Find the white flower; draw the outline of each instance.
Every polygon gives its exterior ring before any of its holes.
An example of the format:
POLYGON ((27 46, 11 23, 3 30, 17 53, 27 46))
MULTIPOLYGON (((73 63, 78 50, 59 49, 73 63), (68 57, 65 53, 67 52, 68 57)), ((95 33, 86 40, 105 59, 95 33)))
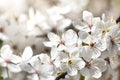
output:
MULTIPOLYGON (((107 50, 105 51, 103 51, 101 56, 99 57, 105 60, 107 64, 107 66, 106 68, 103 67, 104 68, 103 71, 105 71, 107 67, 108 69, 110 68, 113 69, 113 66, 117 64, 113 61, 115 59, 115 55, 113 55, 109 54, 109 51, 107 50)), ((107 71, 108 71, 108 70, 107 70, 107 71)))
POLYGON ((9 45, 4 45, 1 49, 0 57, 1 55, 0 60, 0 62, 1 66, 6 67, 8 67, 9 70, 13 72, 20 72, 21 70, 21 69, 16 63, 17 59, 18 61, 18 56, 14 55, 12 50, 9 45))
MULTIPOLYGON (((106 44, 104 38, 102 41, 101 39, 96 37, 97 36, 91 35, 83 31, 80 31, 79 34, 79 38, 83 41, 81 43, 83 47, 84 49, 84 47, 88 49, 86 50, 89 50, 89 54, 92 54, 92 58, 97 58, 101 55, 101 51, 104 51, 106 48, 106 44)), ((82 50, 82 49, 81 48, 81 50, 82 50)))
POLYGON ((31 47, 26 47, 21 55, 21 52, 18 57, 17 55, 17 58, 18 60, 14 62, 17 63, 22 64, 27 62, 31 59, 33 55, 33 51, 32 51, 31 47))
MULTIPOLYGON (((111 29, 109 33, 108 31, 108 34, 106 38, 107 47, 107 51, 108 50, 110 54, 120 54, 120 35, 119 37, 120 33, 120 29, 118 28, 113 28, 112 31, 111 29)), ((113 25, 113 27, 114 27, 114 26, 113 25)))
POLYGON ((71 19, 66 18, 62 15, 64 14, 68 11, 64 8, 64 9, 57 7, 53 7, 49 9, 48 8, 47 12, 49 16, 48 21, 49 19, 49 26, 50 24, 51 28, 54 28, 59 31, 64 31, 65 28, 69 27, 71 23, 71 19))
POLYGON ((49 64, 43 63, 41 61, 39 57, 39 55, 37 55, 33 57, 29 62, 29 63, 26 64, 29 65, 25 68, 23 69, 26 71, 31 74, 32 74, 31 79, 34 80, 54 80, 54 78, 55 77, 51 76, 51 73, 54 71, 51 71, 51 66, 49 64))
POLYGON ((77 41, 77 34, 74 32, 76 31, 74 31, 71 29, 69 30, 64 33, 63 33, 61 37, 53 33, 52 32, 48 33, 48 37, 50 41, 46 42, 44 42, 44 45, 50 47, 55 47, 53 46, 58 47, 59 50, 63 50, 67 48, 65 47, 68 46, 75 44, 77 41))
POLYGON ((31 48, 30 47, 26 47, 24 51, 23 50, 23 54, 19 54, 21 55, 17 57, 17 59, 16 63, 20 66, 22 70, 26 70, 24 68, 28 67, 28 65, 26 65, 30 60, 32 58, 33 54, 33 52, 31 48))
POLYGON ((92 58, 92 55, 87 55, 90 54, 89 51, 86 51, 85 48, 81 54, 82 58, 83 59, 85 63, 85 67, 80 70, 80 72, 83 76, 88 77, 100 78, 102 74, 102 70, 103 72, 105 67, 106 69, 106 62, 102 59, 99 58, 95 59, 92 58))
MULTIPOLYGON (((68 0, 70 1, 59 0, 60 3, 58 4, 60 4, 59 7, 65 8, 66 11, 65 12, 67 11, 68 14, 71 14, 71 12, 75 14, 75 15, 72 15, 72 17, 76 16, 76 14, 74 13, 79 13, 86 7, 84 6, 88 6, 87 5, 89 1, 90 0, 68 0)), ((70 17, 71 17, 71 15, 67 15, 70 17)))
POLYGON ((16 0, 18 1, 14 0, 10 0, 12 1, 6 0, 1 0, 0 7, 0 8, 2 11, 3 12, 9 14, 17 14, 17 15, 21 13, 23 11, 25 11, 26 7, 27 9, 26 1, 22 0, 16 0), (18 8, 17 9, 17 7, 18 7, 18 8))
MULTIPOLYGON (((41 63, 48 65, 47 67, 51 68, 51 73, 52 75, 55 71, 56 73, 56 63, 55 65, 56 61, 57 60, 50 58, 51 57, 44 53, 41 53, 38 58, 40 58, 41 63)), ((57 64, 58 64, 58 63, 57 62, 57 64)))
POLYGON ((31 48, 32 47, 26 47, 21 56, 22 63, 23 62, 27 61, 32 58, 33 54, 33 52, 31 48))
POLYGON ((93 13, 91 13, 87 11, 83 11, 83 17, 84 23, 81 22, 80 24, 74 24, 75 26, 78 30, 82 30, 86 32, 94 32, 95 28, 96 28, 95 24, 99 21, 100 21, 100 18, 99 17, 95 17, 95 19, 92 14, 93 13))
MULTIPOLYGON (((111 20, 110 18, 109 20, 105 20, 105 15, 102 16, 102 20, 98 21, 95 26, 96 26, 96 28, 94 34, 98 35, 99 37, 104 38, 107 34, 113 28, 113 25, 116 25, 116 23, 111 20)), ((115 27, 115 26, 114 26, 115 27)))
POLYGON ((0 39, 4 41, 9 40, 9 38, 5 35, 1 33, 0 34, 0 39))
POLYGON ((77 75, 78 74, 78 70, 80 70, 85 66, 85 62, 80 58, 79 59, 79 55, 76 55, 79 53, 61 53, 59 56, 61 57, 61 61, 60 68, 63 72, 67 72, 68 75, 73 76, 77 75))
POLYGON ((47 17, 40 12, 39 10, 35 10, 32 8, 30 8, 29 11, 29 19, 27 21, 27 26, 29 33, 29 35, 39 35, 45 33, 47 31, 51 30, 50 24, 49 26, 47 22, 47 17))

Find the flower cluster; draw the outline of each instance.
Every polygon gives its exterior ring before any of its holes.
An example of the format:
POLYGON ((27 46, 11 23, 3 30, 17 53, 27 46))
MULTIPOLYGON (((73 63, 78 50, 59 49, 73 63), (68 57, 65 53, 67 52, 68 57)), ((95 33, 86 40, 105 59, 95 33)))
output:
MULTIPOLYGON (((113 19, 107 19, 103 13, 102 18, 98 17, 94 17, 91 13, 87 11, 83 11, 83 21, 76 22, 72 21, 73 28, 72 29, 68 29, 65 31, 59 34, 53 32, 49 32, 47 33, 48 41, 44 41, 43 43, 45 46, 50 48, 50 52, 48 53, 41 53, 33 56, 33 52, 30 46, 26 47, 23 53, 19 53, 18 55, 13 54, 13 51, 9 45, 6 45, 2 46, 0 54, 0 62, 1 68, 4 68, 2 75, 2 77, 6 79, 7 78, 10 80, 10 78, 14 75, 10 75, 11 72, 16 73, 22 74, 24 73, 26 75, 22 75, 25 79, 25 80, 71 80, 79 80, 81 76, 80 75, 84 76, 85 78, 89 78, 93 77, 95 78, 99 78, 103 75, 101 74, 106 71, 111 64, 112 56, 116 55, 120 55, 120 29, 119 22, 116 23, 113 19)), ((20 79, 20 80, 24 80, 24 79, 20 79)))
MULTIPOLYGON (((41 43, 46 40, 46 36, 45 36, 48 32, 56 30, 57 31, 62 31, 71 24, 71 19, 74 18, 74 16, 71 16, 71 13, 76 14, 80 13, 86 6, 88 2, 88 0, 72 0, 68 1, 60 0, 23 0, 10 0, 12 1, 6 0, 1 0, 0 7, 0 40, 4 41, 3 42, 3 44, 9 44, 15 53, 17 53, 21 51, 23 51, 26 46, 31 46, 31 47, 33 50, 34 54, 36 54, 44 51, 45 49, 44 45, 41 43)), ((76 17, 79 17, 77 16, 79 15, 75 16, 76 17)))

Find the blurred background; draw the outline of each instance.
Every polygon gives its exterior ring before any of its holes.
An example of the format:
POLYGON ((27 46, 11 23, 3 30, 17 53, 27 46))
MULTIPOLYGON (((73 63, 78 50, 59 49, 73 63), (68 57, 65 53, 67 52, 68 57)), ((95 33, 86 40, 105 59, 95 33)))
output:
MULTIPOLYGON (((65 28, 69 27, 72 21, 76 21, 82 18, 82 12, 85 10, 87 10, 93 13, 94 17, 95 16, 101 17, 104 12, 107 18, 114 17, 112 18, 116 20, 120 15, 120 0, 0 0, 0 40, 1 46, 5 44, 9 44, 12 48, 15 54, 17 54, 23 51, 26 46, 31 46, 34 52, 34 55, 43 52, 49 52, 49 48, 47 48, 43 45, 43 41, 44 41, 48 40, 46 34, 51 31, 60 31, 60 32, 64 31, 65 28)), ((116 65, 113 65, 116 71, 111 72, 109 72, 114 74, 105 74, 108 72, 103 73, 103 77, 100 78, 95 80, 120 80, 120 67, 117 66, 118 63, 119 65, 120 59, 117 55, 114 59, 116 65)), ((95 79, 90 79, 93 80, 95 79)))
POLYGON ((101 17, 104 12, 107 18, 109 18, 114 17, 112 18, 116 20, 120 15, 120 0, 71 0, 67 1, 63 0, 0 0, 0 33, 1 37, 0 37, 3 42, 3 44, 8 44, 12 46, 13 50, 17 53, 21 51, 27 46, 31 46, 33 49, 35 53, 37 53, 42 52, 46 50, 43 46, 45 46, 41 43, 45 40, 46 40, 45 34, 50 31, 56 28, 58 28, 62 30, 66 27, 68 27, 71 23, 70 19, 71 20, 77 21, 77 20, 81 19, 83 10, 87 10, 93 13, 94 16, 98 16, 101 17), (40 36, 38 37, 35 36, 40 36))
POLYGON ((90 0, 88 4, 88 5, 87 9, 91 11, 95 16, 99 16, 104 13, 108 16, 113 16, 115 19, 119 17, 120 15, 120 0, 90 0))

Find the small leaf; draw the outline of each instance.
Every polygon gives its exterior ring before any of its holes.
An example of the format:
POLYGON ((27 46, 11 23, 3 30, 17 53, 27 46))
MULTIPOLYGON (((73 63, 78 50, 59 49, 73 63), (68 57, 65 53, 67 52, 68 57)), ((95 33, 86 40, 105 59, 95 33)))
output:
POLYGON ((67 74, 67 72, 63 73, 62 73, 58 76, 57 76, 55 80, 64 79, 67 74))
POLYGON ((0 77, 2 74, 2 67, 0 65, 0 77))
POLYGON ((3 42, 0 38, 0 49, 2 47, 3 43, 3 42))
POLYGON ((90 45, 84 42, 82 42, 82 46, 88 46, 90 45))
POLYGON ((3 80, 3 78, 4 77, 0 76, 0 80, 3 80))
POLYGON ((80 80, 85 80, 85 77, 82 75, 80 75, 80 80))

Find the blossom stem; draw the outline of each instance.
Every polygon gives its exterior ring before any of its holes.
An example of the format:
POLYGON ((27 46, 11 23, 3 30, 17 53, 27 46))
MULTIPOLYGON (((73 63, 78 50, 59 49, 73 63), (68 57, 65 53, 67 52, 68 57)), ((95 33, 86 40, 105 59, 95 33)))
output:
POLYGON ((2 73, 2 67, 0 65, 0 80, 3 80, 2 73))
POLYGON ((2 74, 2 67, 0 65, 0 77, 2 74))
POLYGON ((8 79, 10 79, 9 72, 9 70, 7 66, 6 68, 8 79))
POLYGON ((38 79, 40 80, 40 76, 38 74, 38 79))
POLYGON ((85 77, 82 75, 80 75, 80 79, 78 80, 85 80, 85 77))

